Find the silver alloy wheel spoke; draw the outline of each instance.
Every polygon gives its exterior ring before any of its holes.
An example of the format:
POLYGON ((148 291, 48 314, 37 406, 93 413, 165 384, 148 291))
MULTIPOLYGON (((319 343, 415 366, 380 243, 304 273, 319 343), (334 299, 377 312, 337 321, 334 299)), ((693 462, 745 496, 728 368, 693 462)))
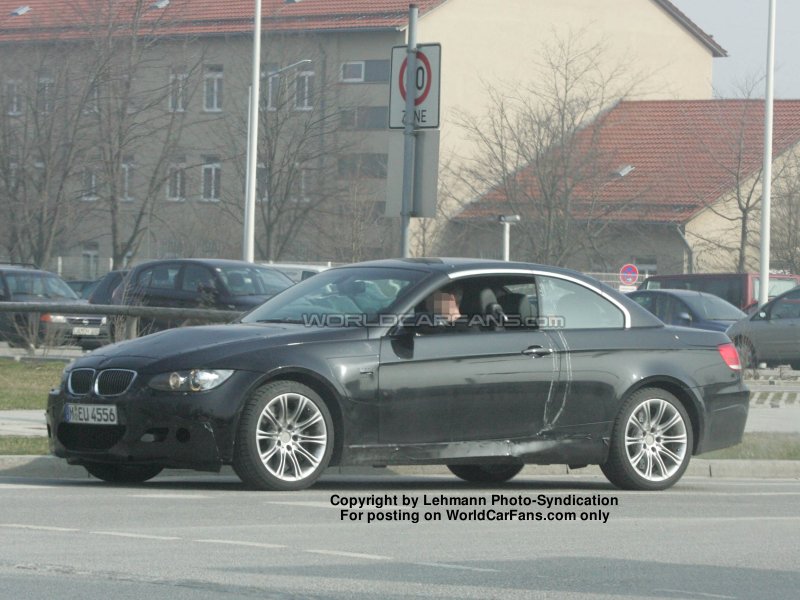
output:
POLYGON ((674 405, 661 398, 651 398, 641 402, 632 412, 625 427, 625 448, 629 463, 639 475, 649 481, 656 482, 667 479, 677 472, 686 459, 688 448, 688 436, 685 421, 674 405))
POLYGON ((284 393, 269 401, 262 411, 257 424, 255 435, 261 461, 269 473, 284 481, 299 481, 312 474, 319 466, 327 448, 328 440, 328 432, 322 413, 314 402, 304 395, 296 393, 284 393))

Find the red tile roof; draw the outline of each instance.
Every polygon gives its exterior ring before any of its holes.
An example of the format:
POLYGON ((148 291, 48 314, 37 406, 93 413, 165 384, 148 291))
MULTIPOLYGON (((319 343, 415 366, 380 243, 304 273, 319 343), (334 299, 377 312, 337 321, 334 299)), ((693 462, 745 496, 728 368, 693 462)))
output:
MULTIPOLYGON (((0 0, 0 42, 48 38, 71 39, 85 37, 94 24, 101 23, 111 14, 121 26, 130 22, 137 4, 143 10, 143 21, 157 27, 159 32, 165 34, 195 34, 247 33, 252 32, 255 0, 173 0, 163 9, 154 8, 155 0, 146 0, 142 3, 135 0, 0 0), (21 16, 12 16, 12 11, 26 5, 31 9, 21 16)), ((262 0, 263 29, 275 31, 396 29, 407 26, 409 0, 302 0, 294 2, 283 0, 262 0)), ((421 15, 447 0, 416 0, 421 15)))
MULTIPOLYGON (((588 127, 579 134, 578 145, 599 153, 602 182, 577 186, 574 194, 577 217, 613 220, 664 223, 682 223, 735 187, 734 176, 740 159, 739 175, 746 179, 758 173, 763 161, 764 102, 760 100, 702 100, 698 101, 623 101, 603 115, 595 126, 588 127), (621 178, 611 172, 630 164, 634 169, 621 178), (594 145, 589 140, 593 132, 598 136, 594 145)), ((773 154, 774 159, 800 142, 800 100, 779 100, 774 103, 773 154)), ((498 187, 460 212, 459 218, 469 219, 494 218, 498 215, 524 211, 524 206, 510 206, 505 194, 498 187)), ((527 188, 529 197, 537 197, 536 178, 531 168, 525 168, 516 176, 527 188)))

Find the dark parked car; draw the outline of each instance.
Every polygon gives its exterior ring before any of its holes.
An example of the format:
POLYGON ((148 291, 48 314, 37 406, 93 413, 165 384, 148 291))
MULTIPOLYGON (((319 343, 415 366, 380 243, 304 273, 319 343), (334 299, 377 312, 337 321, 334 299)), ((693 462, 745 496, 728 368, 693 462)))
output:
POLYGON ((754 368, 763 362, 769 366, 781 364, 789 364, 795 369, 800 369, 800 287, 796 287, 770 301, 754 314, 732 325, 727 332, 736 345, 744 366, 748 368, 754 368))
MULTIPOLYGON (((218 259, 173 259, 146 262, 134 267, 112 293, 112 303, 178 308, 206 308, 228 310, 247 311, 294 284, 292 280, 279 271, 263 266, 241 261, 218 259)), ((181 324, 171 320, 157 319, 142 325, 144 331, 156 331, 181 324)))
POLYGON ((115 270, 109 272, 98 281, 88 298, 90 304, 110 305, 113 303, 112 296, 113 292, 123 280, 129 270, 115 270))
POLYGON ((47 411, 51 451, 106 481, 145 481, 169 466, 213 471, 229 463, 248 487, 292 491, 310 486, 329 465, 446 464, 456 476, 471 482, 501 482, 514 477, 526 463, 599 464, 610 481, 624 489, 659 490, 675 484, 694 455, 740 443, 748 412, 748 392, 742 381, 736 350, 724 333, 667 327, 638 304, 601 283, 572 271, 529 264, 469 259, 408 259, 370 262, 330 269, 293 286, 232 324, 174 329, 105 347, 79 359, 66 368, 60 388, 50 392, 47 411), (429 314, 442 297, 448 298, 448 314, 429 314))
POLYGON ((632 292, 627 295, 667 324, 717 331, 726 331, 732 324, 746 316, 743 312, 728 302, 712 294, 686 290, 647 290, 632 292))
POLYGON ((94 290, 100 281, 98 278, 94 280, 70 280, 66 282, 80 298, 87 299, 94 290))
MULTIPOLYGON (((32 313, 0 313, 0 338, 15 346, 33 346, 44 345, 77 344, 87 347, 98 347, 101 343, 100 328, 105 322, 105 317, 57 313, 40 313, 37 320, 31 320, 32 313)), ((53 273, 33 268, 0 265, 0 302, 25 302, 84 305, 86 300, 81 300, 65 281, 53 273)))

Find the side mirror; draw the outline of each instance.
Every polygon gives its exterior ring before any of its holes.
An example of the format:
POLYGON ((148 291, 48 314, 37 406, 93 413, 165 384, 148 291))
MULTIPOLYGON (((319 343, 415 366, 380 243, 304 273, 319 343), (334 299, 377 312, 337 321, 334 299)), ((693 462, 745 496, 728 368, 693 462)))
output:
POLYGON ((767 319, 767 312, 763 310, 762 310, 758 312, 758 317, 761 319, 767 319))
POLYGON ((678 313, 677 317, 678 323, 683 324, 690 325, 693 320, 691 316, 688 312, 685 311, 678 313))

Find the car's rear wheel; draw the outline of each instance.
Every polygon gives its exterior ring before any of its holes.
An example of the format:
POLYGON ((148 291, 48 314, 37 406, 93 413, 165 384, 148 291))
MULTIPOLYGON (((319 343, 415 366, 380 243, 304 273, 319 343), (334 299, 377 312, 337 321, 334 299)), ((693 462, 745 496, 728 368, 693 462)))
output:
POLYGON ((608 480, 619 488, 633 490, 662 490, 670 487, 679 480, 688 466, 693 448, 693 435, 690 418, 682 404, 673 394, 658 388, 644 388, 631 395, 624 404, 614 424, 608 461, 600 466, 608 480))
POLYGON ((159 465, 131 465, 100 463, 88 463, 84 465, 89 474, 104 481, 114 483, 140 483, 148 480, 159 474, 164 468, 159 465))
POLYGON ((278 381, 265 385, 254 392, 243 410, 237 435, 233 468, 245 484, 256 489, 280 491, 300 490, 308 487, 314 483, 327 467, 333 450, 334 436, 333 422, 328 407, 319 395, 309 387, 293 381, 278 381))
POLYGON ((523 468, 523 464, 497 464, 475 465, 458 465, 455 464, 446 466, 454 475, 466 481, 474 483, 498 483, 508 481, 518 474, 523 468))

